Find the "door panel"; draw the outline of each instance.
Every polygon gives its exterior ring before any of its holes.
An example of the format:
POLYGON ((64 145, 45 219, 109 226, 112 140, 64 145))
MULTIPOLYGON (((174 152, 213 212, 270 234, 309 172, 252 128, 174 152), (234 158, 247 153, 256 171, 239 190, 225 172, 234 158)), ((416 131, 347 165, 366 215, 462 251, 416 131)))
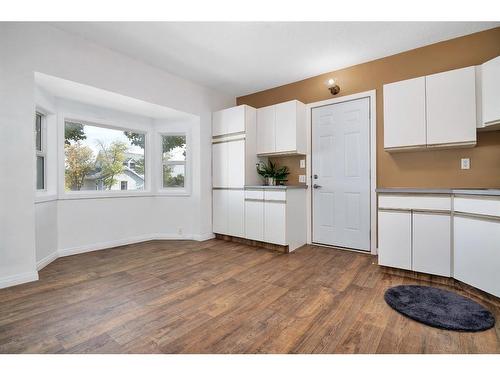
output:
POLYGON ((212 169, 213 187, 228 187, 228 143, 221 142, 223 143, 216 143, 212 145, 212 161, 213 165, 212 169))
POLYGON ((220 234, 228 234, 227 219, 228 215, 227 208, 228 210, 227 194, 227 190, 221 190, 217 189, 213 191, 213 232, 220 234))
POLYGON ((241 237, 245 237, 245 205, 244 190, 227 190, 227 219, 228 234, 232 236, 241 237))
POLYGON ((437 145, 449 143, 476 142, 476 105, 475 82, 475 67, 464 68, 432 75, 426 77, 426 98, 427 120, 427 145, 437 145))
POLYGON ((275 106, 266 107, 257 109, 257 152, 258 154, 275 152, 276 147, 275 146, 275 106))
POLYGON ((426 142, 426 128, 425 87, 425 77, 417 78, 388 84, 383 86, 384 126, 384 148, 395 148, 413 146, 425 146, 426 142))
POLYGON ((286 245, 286 203, 275 201, 264 201, 264 241, 270 243, 282 245, 286 245))
POLYGON ((449 277, 451 264, 451 222, 449 214, 416 213, 413 213, 413 242, 412 259, 413 270, 421 272, 449 277))
POLYGON ((264 241, 264 201, 256 201, 246 200, 245 203, 245 237, 249 239, 260 241, 264 241))
POLYGON ((370 136, 369 97, 356 100, 312 109, 312 170, 315 177, 312 182, 320 187, 313 189, 313 242, 368 251, 370 250, 370 136))
POLYGON ((381 265, 410 270, 412 268, 411 261, 411 212, 385 211, 379 211, 378 216, 378 263, 381 265))
POLYGON ((232 141, 226 143, 228 151, 227 153, 228 175, 228 180, 227 187, 241 188, 245 186, 245 140, 239 140, 237 141, 232 141))
POLYGON ((276 113, 276 119, 275 134, 276 142, 275 148, 276 152, 296 151, 297 146, 296 142, 297 124, 297 106, 295 101, 294 101, 277 104, 275 109, 276 113))

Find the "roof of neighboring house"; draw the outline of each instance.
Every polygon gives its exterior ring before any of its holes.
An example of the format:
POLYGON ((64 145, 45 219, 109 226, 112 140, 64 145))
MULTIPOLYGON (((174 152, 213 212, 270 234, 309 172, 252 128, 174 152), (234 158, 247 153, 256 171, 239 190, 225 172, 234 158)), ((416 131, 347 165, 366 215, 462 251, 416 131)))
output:
MULTIPOLYGON (((141 175, 137 173, 133 170, 125 166, 122 172, 122 173, 126 173, 136 177, 137 178, 142 181, 144 181, 144 175, 141 175)), ((99 172, 95 172, 86 176, 85 175, 85 180, 94 180, 102 178, 103 176, 101 171, 97 171, 99 172)))

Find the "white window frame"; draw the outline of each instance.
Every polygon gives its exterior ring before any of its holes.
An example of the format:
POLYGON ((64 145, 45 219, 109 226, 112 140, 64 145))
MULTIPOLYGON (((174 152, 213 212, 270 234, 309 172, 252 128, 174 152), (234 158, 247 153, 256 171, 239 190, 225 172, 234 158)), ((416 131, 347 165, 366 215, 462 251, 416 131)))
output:
POLYGON ((47 193, 47 155, 46 138, 47 140, 46 131, 46 114, 38 108, 35 112, 35 125, 34 129, 35 147, 35 191, 38 193, 47 193), (38 177, 37 173, 38 157, 43 157, 43 189, 38 189, 37 184, 38 177), (40 146, 41 150, 38 150, 36 145, 37 141, 36 122, 36 118, 38 115, 41 117, 40 128, 40 146))
POLYGON ((62 200, 81 199, 106 198, 119 197, 147 196, 151 196, 151 159, 150 155, 151 139, 151 133, 147 130, 133 127, 126 124, 118 124, 111 121, 100 119, 92 119, 84 116, 67 113, 62 113, 59 118, 59 166, 59 190, 58 199, 62 200), (64 147, 65 141, 65 124, 67 121, 78 122, 86 125, 105 128, 115 130, 145 134, 145 147, 144 151, 145 165, 145 174, 144 189, 140 190, 101 190, 91 190, 69 191, 65 191, 65 151, 64 147))
POLYGON ((165 132, 159 132, 158 148, 159 150, 159 185, 158 187, 159 195, 172 195, 189 196, 191 193, 191 136, 190 132, 186 130, 187 131, 165 132), (163 168, 164 164, 163 157, 163 137, 167 136, 186 136, 186 160, 183 162, 170 162, 166 164, 177 164, 179 165, 184 164, 185 168, 184 169, 185 173, 184 178, 184 187, 163 187, 163 168))

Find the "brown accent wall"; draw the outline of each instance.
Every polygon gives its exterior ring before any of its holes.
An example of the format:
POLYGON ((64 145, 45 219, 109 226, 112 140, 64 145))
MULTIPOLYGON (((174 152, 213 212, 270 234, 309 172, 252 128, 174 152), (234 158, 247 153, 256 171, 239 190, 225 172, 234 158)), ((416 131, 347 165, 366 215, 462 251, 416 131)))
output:
MULTIPOLYGON (((500 55, 500 27, 438 43, 307 79, 256 93, 237 98, 237 104, 247 104, 257 108, 294 99, 307 103, 328 99, 332 97, 324 85, 326 78, 335 77, 341 88, 340 96, 376 89, 377 99, 376 107, 377 115, 377 187, 415 187, 450 188, 455 187, 500 188, 500 131, 478 133, 477 146, 473 148, 431 151, 422 151, 407 153, 388 153, 383 150, 383 97, 382 86, 388 83, 474 65, 478 65, 500 55), (463 156, 471 158, 471 170, 460 170, 460 160, 463 156)), ((296 181, 298 177, 291 174, 290 180, 296 181)), ((296 163, 301 158, 297 156, 296 163)), ((295 163, 292 157, 290 162, 295 163)))

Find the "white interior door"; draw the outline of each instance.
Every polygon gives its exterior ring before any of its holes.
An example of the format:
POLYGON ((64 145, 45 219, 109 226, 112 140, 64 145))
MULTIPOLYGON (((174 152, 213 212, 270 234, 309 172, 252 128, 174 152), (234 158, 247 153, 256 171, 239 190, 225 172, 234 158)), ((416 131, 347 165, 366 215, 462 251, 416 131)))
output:
POLYGON ((312 241, 316 243, 368 251, 370 250, 370 116, 369 110, 370 106, 369 97, 320 107, 312 108, 312 161, 313 187, 312 191, 313 207, 313 220, 312 241))

